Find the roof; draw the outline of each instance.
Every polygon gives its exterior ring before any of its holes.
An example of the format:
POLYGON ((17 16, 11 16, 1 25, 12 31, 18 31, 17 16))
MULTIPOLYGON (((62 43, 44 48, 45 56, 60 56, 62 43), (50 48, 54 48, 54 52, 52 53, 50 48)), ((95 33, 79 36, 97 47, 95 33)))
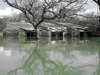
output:
POLYGON ((71 28, 76 28, 83 29, 87 29, 88 27, 75 24, 70 23, 66 23, 56 22, 56 24, 60 25, 71 28))
MULTIPOLYGON (((87 29, 88 27, 78 25, 70 23, 66 23, 56 22, 42 22, 40 26, 48 28, 49 27, 67 27, 75 29, 75 28, 80 29, 87 29)), ((19 28, 27 30, 35 30, 31 23, 23 22, 8 22, 8 24, 10 24, 19 28)))
POLYGON ((79 29, 83 30, 88 28, 88 27, 75 24, 69 23, 56 22, 42 22, 41 25, 43 27, 65 27, 75 29, 81 30, 79 29))
POLYGON ((61 27, 61 24, 60 26, 54 23, 47 22, 43 22, 42 21, 41 26, 48 27, 61 27))
POLYGON ((25 22, 8 22, 8 24, 15 26, 22 29, 29 30, 35 30, 33 26, 32 25, 32 24, 25 22))

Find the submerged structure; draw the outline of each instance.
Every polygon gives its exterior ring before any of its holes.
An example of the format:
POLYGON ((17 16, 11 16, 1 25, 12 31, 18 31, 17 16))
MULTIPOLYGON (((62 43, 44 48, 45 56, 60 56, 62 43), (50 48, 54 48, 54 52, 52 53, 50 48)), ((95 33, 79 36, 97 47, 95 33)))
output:
MULTIPOLYGON (((55 36, 57 37, 61 36, 59 37, 64 36, 70 35, 73 36, 82 36, 86 33, 89 33, 85 31, 87 30, 85 29, 88 29, 88 27, 80 26, 81 25, 76 25, 71 23, 67 23, 55 22, 56 23, 48 22, 45 22, 41 23, 41 24, 38 29, 39 33, 39 36, 56 37, 55 36)), ((35 37, 36 36, 36 32, 33 26, 32 25, 32 24, 25 22, 8 22, 6 27, 3 31, 4 36, 20 36, 31 37, 35 37)))

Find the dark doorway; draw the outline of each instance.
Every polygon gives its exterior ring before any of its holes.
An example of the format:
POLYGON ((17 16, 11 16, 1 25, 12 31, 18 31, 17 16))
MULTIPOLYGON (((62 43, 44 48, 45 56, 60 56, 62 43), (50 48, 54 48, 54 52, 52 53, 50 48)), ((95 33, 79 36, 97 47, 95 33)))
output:
POLYGON ((52 32, 52 37, 57 37, 55 36, 59 37, 63 37, 63 32, 52 32))
POLYGON ((30 32, 28 31, 26 35, 28 36, 26 37, 36 37, 36 32, 30 32))
POLYGON ((63 32, 58 33, 61 35, 58 36, 63 37, 63 32))
POLYGON ((52 32, 52 37, 56 37, 56 32, 52 32))
POLYGON ((52 36, 51 34, 52 40, 63 40, 63 32, 52 32, 52 36))
POLYGON ((92 32, 86 32, 87 36, 92 36, 92 32))
POLYGON ((80 36, 84 36, 84 32, 80 32, 80 36))

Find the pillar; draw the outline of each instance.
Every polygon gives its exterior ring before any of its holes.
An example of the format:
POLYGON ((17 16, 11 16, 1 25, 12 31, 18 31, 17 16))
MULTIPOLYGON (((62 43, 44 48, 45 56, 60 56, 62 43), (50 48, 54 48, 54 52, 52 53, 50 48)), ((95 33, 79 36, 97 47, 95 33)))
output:
POLYGON ((51 36, 51 31, 48 31, 48 34, 50 38, 51 36))

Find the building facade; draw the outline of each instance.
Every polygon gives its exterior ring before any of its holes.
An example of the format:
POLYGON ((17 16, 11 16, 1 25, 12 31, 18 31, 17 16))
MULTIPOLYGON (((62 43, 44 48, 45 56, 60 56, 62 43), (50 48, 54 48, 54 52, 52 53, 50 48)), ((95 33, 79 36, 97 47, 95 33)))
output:
MULTIPOLYGON (((39 36, 52 37, 59 37, 63 36, 61 37, 69 35, 73 36, 77 36, 80 35, 81 32, 84 32, 85 29, 87 29, 87 27, 81 27, 81 26, 69 23, 58 23, 60 22, 52 23, 48 22, 45 22, 41 23, 41 24, 38 29, 39 33, 39 36)), ((3 30, 4 36, 21 36, 28 37, 32 37, 36 36, 36 32, 34 28, 30 23, 22 22, 8 22, 6 28, 3 30)))

